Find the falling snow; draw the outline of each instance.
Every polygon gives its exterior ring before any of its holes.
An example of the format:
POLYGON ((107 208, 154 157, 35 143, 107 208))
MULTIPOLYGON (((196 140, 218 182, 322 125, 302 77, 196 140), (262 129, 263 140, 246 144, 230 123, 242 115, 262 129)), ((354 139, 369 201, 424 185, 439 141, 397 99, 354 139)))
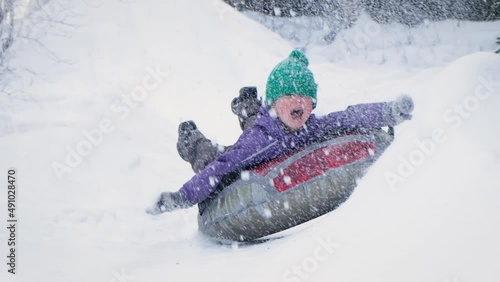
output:
MULTIPOLYGON (((415 99, 415 112, 412 120, 397 127, 395 141, 360 181, 352 197, 338 210, 292 231, 282 239, 245 247, 214 244, 198 233, 198 207, 152 217, 144 212, 163 191, 176 191, 194 175, 190 165, 179 157, 176 150, 178 123, 194 119, 205 136, 227 145, 233 144, 241 133, 238 122, 229 105, 241 85, 257 85, 263 98, 268 72, 294 48, 306 46, 292 44, 233 9, 215 9, 212 1, 51 1, 47 3, 70 3, 58 10, 68 21, 67 26, 53 22, 40 28, 35 40, 19 39, 12 51, 16 55, 9 59, 9 69, 14 75, 5 95, 0 95, 0 146, 4 167, 17 166, 22 187, 20 208, 23 224, 19 230, 21 267, 18 281, 114 281, 113 270, 124 268, 134 281, 286 281, 283 276, 306 264, 310 270, 314 256, 325 237, 340 242, 338 249, 310 272, 300 272, 308 278, 294 277, 296 281, 368 281, 376 279, 383 281, 497 281, 500 229, 496 215, 500 214, 498 181, 500 133, 491 126, 500 119, 500 91, 497 86, 500 69, 500 56, 493 53, 500 24, 446 20, 409 29, 397 24, 379 25, 363 16, 351 28, 340 33, 331 45, 307 45, 304 49, 319 85, 317 115, 344 109, 350 104, 392 100, 405 91, 415 99), (113 119, 114 129, 59 182, 49 165, 53 161, 64 161, 67 146, 75 146, 85 133, 98 127, 103 118, 117 116, 111 109, 112 103, 142 84, 147 67, 157 67, 171 74, 144 100, 129 109, 126 119, 113 119), (456 105, 472 106, 477 88, 488 100, 480 100, 477 110, 451 116, 460 126, 442 119, 456 105), (434 147, 418 166, 412 164, 424 145, 437 136, 440 131, 446 140, 434 147), (390 172, 401 178, 392 188, 385 176, 390 172), (495 82, 487 88, 477 78, 491 79, 495 82)), ((0 271, 0 281, 12 281, 5 271, 0 271)), ((7 229, 1 228, 0 237, 6 239, 7 229)), ((203 179, 216 186, 217 179, 203 179)), ((284 209, 294 208, 286 201, 284 209)))
POLYGON ((245 181, 248 181, 250 178, 250 171, 241 171, 241 179, 245 181))
POLYGON ((211 176, 210 175, 209 180, 210 186, 215 187, 217 183, 216 182, 216 178, 211 176))
POLYGON ((263 209, 264 213, 264 214, 266 218, 270 218, 272 217, 272 213, 270 209, 266 208, 263 209))
POLYGON ((289 202, 287 201, 285 201, 284 203, 284 207, 287 211, 290 207, 289 202))
POLYGON ((293 182, 292 181, 291 177, 287 176, 283 176, 283 179, 286 184, 289 185, 293 182))

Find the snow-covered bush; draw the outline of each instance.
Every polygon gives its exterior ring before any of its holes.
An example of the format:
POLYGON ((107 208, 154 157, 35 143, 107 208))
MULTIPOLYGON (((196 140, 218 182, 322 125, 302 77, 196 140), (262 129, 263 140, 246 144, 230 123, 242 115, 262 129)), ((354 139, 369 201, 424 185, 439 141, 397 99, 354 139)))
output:
POLYGON ((74 4, 70 1, 48 0, 0 0, 0 92, 5 93, 9 93, 20 91, 11 89, 12 81, 16 79, 25 79, 28 81, 27 77, 37 75, 36 64, 32 64, 26 61, 21 64, 15 63, 19 58, 18 51, 23 48, 36 49, 41 55, 56 61, 63 62, 60 58, 51 52, 53 51, 45 45, 45 39, 48 34, 64 37, 68 36, 68 32, 73 30, 74 26, 70 20, 75 17, 70 8, 74 4), (23 71, 29 74, 26 76, 22 75, 23 71))

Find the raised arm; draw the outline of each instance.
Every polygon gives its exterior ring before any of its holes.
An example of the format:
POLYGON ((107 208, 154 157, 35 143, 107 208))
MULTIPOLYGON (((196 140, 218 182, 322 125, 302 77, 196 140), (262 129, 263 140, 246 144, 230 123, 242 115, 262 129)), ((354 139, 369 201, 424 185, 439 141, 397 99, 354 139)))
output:
POLYGON ((224 176, 228 174, 273 158, 279 153, 277 141, 270 138, 261 127, 256 126, 245 131, 232 148, 220 156, 186 182, 178 192, 164 192, 160 198, 157 212, 162 212, 180 208, 186 208, 202 201, 208 197, 216 188, 224 176), (160 201, 164 202, 163 209, 160 201))
POLYGON ((410 96, 403 95, 391 102, 377 103, 361 104, 350 106, 345 110, 331 113, 319 119, 321 125, 327 130, 346 130, 364 128, 368 129, 373 128, 380 128, 386 126, 393 126, 397 125, 405 120, 411 119, 411 113, 413 110, 413 102, 410 96))

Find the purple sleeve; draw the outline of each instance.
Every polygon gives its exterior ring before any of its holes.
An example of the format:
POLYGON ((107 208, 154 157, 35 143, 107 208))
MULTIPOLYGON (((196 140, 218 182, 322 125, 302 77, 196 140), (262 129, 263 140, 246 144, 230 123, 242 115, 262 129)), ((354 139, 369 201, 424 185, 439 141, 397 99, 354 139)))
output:
MULTIPOLYGON (((215 189, 225 175, 253 165, 259 164, 277 157, 288 148, 266 133, 268 129, 275 133, 280 130, 272 124, 268 124, 267 130, 259 126, 255 126, 243 133, 235 145, 227 152, 223 154, 184 184, 180 190, 192 204, 199 203, 208 197, 215 189)), ((392 126, 384 119, 383 112, 383 108, 386 103, 374 103, 372 104, 362 104, 350 106, 344 111, 331 113, 323 117, 318 119, 312 124, 310 134, 299 136, 291 135, 288 141, 292 141, 297 144, 306 144, 309 140, 303 140, 300 138, 309 139, 314 139, 316 135, 311 132, 319 133, 330 130, 364 128, 379 128, 385 126, 392 126)))
POLYGON ((342 129, 371 128, 380 128, 386 126, 393 126, 392 122, 388 121, 384 116, 384 111, 383 109, 386 103, 370 103, 368 104, 361 104, 349 106, 345 111, 335 112, 329 114, 319 119, 322 126, 328 130, 341 128, 342 129))
POLYGON ((189 181, 184 184, 180 190, 192 204, 199 203, 208 197, 215 189, 225 175, 242 169, 246 167, 261 163, 266 160, 274 158, 278 150, 275 149, 277 141, 271 139, 260 127, 253 127, 242 134, 234 146, 228 151, 220 156, 201 171, 192 177, 189 181))

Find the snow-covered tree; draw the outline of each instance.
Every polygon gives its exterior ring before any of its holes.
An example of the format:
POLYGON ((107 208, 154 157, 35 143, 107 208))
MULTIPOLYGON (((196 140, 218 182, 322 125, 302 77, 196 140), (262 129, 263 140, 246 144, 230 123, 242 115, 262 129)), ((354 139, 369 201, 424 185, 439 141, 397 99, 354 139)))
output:
POLYGON ((486 3, 482 0, 428 0, 407 0, 403 1, 397 0, 363 0, 365 9, 371 17, 379 23, 398 22, 410 26, 419 24, 425 20, 437 21, 447 19, 473 20, 478 21, 485 20, 485 13, 486 3))
POLYGON ((13 40, 14 28, 14 17, 13 13, 14 7, 14 0, 0 0, 0 66, 3 65, 4 55, 7 50, 12 44, 13 40))
POLYGON ((500 18, 500 0, 486 0, 487 12, 487 20, 499 20, 500 18))
POLYGON ((476 21, 485 20, 486 16, 487 6, 493 8, 498 16, 498 4, 500 0, 466 0, 356 0, 352 1, 346 0, 321 0, 319 1, 307 0, 223 0, 240 10, 256 11, 268 15, 283 17, 306 16, 312 16, 335 17, 342 16, 342 11, 347 9, 349 6, 358 10, 363 9, 367 11, 373 19, 380 23, 397 22, 411 26, 418 24, 426 20, 438 20, 449 19, 474 20, 476 21))

